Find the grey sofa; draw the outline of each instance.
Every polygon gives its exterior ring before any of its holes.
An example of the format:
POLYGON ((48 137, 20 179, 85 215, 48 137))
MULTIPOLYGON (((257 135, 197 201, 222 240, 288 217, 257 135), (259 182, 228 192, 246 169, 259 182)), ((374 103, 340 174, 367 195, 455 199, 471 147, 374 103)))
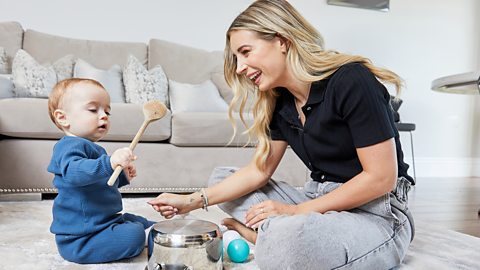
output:
MULTIPOLYGON (((217 166, 242 166, 247 164, 253 155, 254 147, 242 147, 247 141, 247 137, 241 134, 243 125, 238 124, 239 134, 234 139, 232 144, 227 145, 233 133, 231 125, 226 112, 187 112, 173 113, 169 111, 165 117, 149 126, 135 150, 138 175, 131 185, 122 188, 123 193, 189 192, 205 186, 212 169, 217 166)), ((148 69, 158 65, 162 66, 169 80, 194 84, 210 79, 215 83, 223 99, 228 102, 233 98, 223 78, 223 59, 222 52, 209 52, 157 39, 151 39, 148 43, 110 42, 74 39, 47 34, 31 30, 24 30, 20 24, 15 22, 2 22, 0 26, 0 46, 7 51, 7 62, 11 69, 12 60, 18 50, 23 49, 36 59, 39 63, 52 62, 67 54, 72 54, 85 60, 99 68, 107 68, 114 64, 124 65, 128 55, 135 55, 148 69)), ((52 183, 52 175, 46 171, 53 147, 62 134, 50 121, 47 111, 47 98, 0 98, 0 194, 13 193, 55 193, 52 183)), ((127 147, 143 121, 142 104, 120 103, 112 103, 112 127, 108 135, 100 143, 111 154, 117 147, 127 147)), ((286 181, 296 186, 302 186, 310 173, 289 148, 274 177, 276 179, 286 181)))

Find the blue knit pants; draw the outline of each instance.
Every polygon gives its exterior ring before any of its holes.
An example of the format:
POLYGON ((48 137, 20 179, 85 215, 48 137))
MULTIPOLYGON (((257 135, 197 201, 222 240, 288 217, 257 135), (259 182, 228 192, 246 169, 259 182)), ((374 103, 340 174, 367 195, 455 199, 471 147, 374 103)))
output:
POLYGON ((71 235, 56 235, 55 237, 59 253, 65 259, 72 262, 83 264, 104 263, 137 256, 143 251, 145 244, 145 230, 156 222, 147 220, 143 217, 126 213, 122 215, 125 222, 112 224, 103 230, 96 233, 80 237, 71 235))

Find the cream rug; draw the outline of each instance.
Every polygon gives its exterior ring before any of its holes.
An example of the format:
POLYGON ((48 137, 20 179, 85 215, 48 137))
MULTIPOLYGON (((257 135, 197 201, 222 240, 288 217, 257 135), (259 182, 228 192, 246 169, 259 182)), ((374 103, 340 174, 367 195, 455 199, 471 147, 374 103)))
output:
MULTIPOLYGON (((79 265, 65 261, 58 255, 53 236, 49 231, 51 215, 52 200, 28 202, 0 202, 0 270, 42 269, 95 270, 133 269, 144 270, 147 263, 147 257, 146 250, 136 258, 107 264, 89 265, 79 265)), ((415 269, 480 269, 480 238, 470 236, 448 230, 436 228, 428 224, 417 221, 417 231, 416 236, 400 269, 404 270, 415 269)), ((162 220, 161 216, 145 203, 149 198, 125 198, 124 203, 124 211, 142 215, 152 220, 162 220)), ((227 215, 215 207, 209 207, 210 211, 197 210, 186 216, 186 218, 196 218, 210 221, 218 224, 227 215)), ((254 260, 254 254, 251 254, 246 263, 238 264, 230 262, 228 258, 224 258, 224 269, 247 270, 258 269, 254 260)))

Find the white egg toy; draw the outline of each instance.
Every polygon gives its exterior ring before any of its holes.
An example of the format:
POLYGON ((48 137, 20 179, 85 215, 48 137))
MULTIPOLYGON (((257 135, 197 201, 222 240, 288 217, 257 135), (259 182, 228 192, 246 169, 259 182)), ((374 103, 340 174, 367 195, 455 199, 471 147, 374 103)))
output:
POLYGON ((228 246, 230 242, 236 239, 241 239, 241 238, 240 234, 236 231, 232 230, 228 230, 223 233, 223 242, 224 250, 226 251, 228 246))

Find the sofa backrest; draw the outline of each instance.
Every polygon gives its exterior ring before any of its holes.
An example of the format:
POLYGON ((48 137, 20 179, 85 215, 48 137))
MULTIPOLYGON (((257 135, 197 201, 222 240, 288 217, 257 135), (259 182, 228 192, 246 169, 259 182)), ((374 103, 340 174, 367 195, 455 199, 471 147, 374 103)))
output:
POLYGON ((0 22, 0 47, 5 48, 7 55, 7 64, 8 62, 7 71, 9 73, 11 73, 11 66, 13 58, 18 50, 22 48, 22 46, 24 31, 21 25, 17 22, 0 22))
POLYGON ((148 68, 150 69, 158 65, 162 66, 168 78, 175 81, 183 83, 198 84, 208 80, 212 80, 219 90, 220 93, 228 104, 233 96, 230 89, 223 78, 223 52, 219 51, 213 51, 211 52, 179 44, 158 39, 150 39, 148 49, 148 68))
POLYGON ((143 43, 129 42, 121 42, 101 41, 85 40, 62 37, 43 33, 32 30, 26 30, 24 36, 23 45, 23 49, 36 59, 40 63, 53 62, 62 57, 68 54, 72 54, 84 60, 98 68, 107 69, 116 64, 124 66, 130 54, 134 55, 138 60, 146 66, 147 60, 147 45, 143 43))
POLYGON ((219 51, 210 52, 203 50, 182 45, 158 39, 151 39, 149 43, 148 54, 148 68, 150 69, 160 64, 163 68, 168 78, 178 82, 184 83, 197 84, 209 79, 210 79, 212 72, 223 72, 223 53, 219 51))

